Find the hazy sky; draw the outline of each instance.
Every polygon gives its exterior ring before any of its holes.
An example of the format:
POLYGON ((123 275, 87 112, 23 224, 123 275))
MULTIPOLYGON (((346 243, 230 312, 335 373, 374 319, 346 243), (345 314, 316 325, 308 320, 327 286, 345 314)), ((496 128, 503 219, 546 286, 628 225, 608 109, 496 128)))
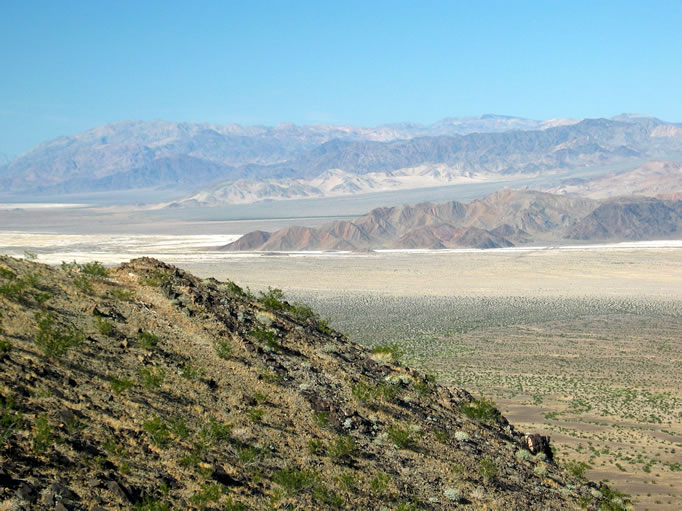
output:
POLYGON ((682 122, 682 1, 480 1, 274 1, 139 1, 103 0, 80 2, 60 1, 0 0, 0 153, 16 155, 47 139, 82 131, 107 122, 128 119, 157 119, 255 124, 300 123, 342 123, 370 125, 407 120, 429 123, 444 117, 496 113, 534 118, 611 116, 623 112, 643 113, 682 122))

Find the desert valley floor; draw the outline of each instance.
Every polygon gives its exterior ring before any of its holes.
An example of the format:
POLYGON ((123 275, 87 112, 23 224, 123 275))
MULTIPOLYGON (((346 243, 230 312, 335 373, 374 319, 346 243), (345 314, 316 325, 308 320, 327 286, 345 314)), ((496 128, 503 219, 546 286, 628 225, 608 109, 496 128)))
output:
POLYGON ((230 279, 257 292, 270 286, 282 288, 291 300, 306 301, 354 341, 369 345, 397 343, 404 352, 403 360, 435 374, 439 380, 494 399, 505 415, 522 430, 550 434, 560 462, 576 460, 589 464, 588 477, 608 480, 617 488, 632 494, 638 509, 680 509, 682 505, 682 357, 682 242, 626 244, 594 247, 396 252, 345 254, 236 255, 216 252, 210 248, 231 240, 225 236, 69 236, 0 232, 2 252, 20 256, 25 249, 37 253, 39 261, 56 264, 63 260, 98 260, 111 264, 148 254, 182 267, 202 277, 230 279))

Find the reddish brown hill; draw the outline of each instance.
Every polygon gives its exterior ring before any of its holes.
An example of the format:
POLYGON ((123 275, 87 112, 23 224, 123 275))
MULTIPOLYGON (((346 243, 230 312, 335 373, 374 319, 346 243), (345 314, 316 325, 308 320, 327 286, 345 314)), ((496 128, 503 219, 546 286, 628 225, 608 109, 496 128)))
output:
POLYGON ((507 247, 521 243, 555 241, 563 239, 584 239, 588 240, 669 238, 682 231, 682 224, 679 219, 681 201, 664 201, 652 198, 635 197, 607 202, 527 190, 504 190, 466 204, 454 201, 439 204, 425 203, 387 208, 378 208, 354 220, 333 222, 316 228, 292 227, 269 234, 260 232, 250 233, 239 240, 221 248, 230 251, 353 250, 389 248, 432 249, 465 247, 481 249, 507 247))

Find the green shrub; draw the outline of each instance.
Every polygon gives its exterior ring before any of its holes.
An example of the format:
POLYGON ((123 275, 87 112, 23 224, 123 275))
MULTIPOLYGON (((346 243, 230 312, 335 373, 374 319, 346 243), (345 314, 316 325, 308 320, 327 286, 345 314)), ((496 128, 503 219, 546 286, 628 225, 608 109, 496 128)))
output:
POLYGON ((257 424, 261 423, 265 415, 265 411, 261 409, 255 408, 257 409, 253 409, 249 410, 248 415, 251 421, 257 424))
POLYGON ((231 436, 233 425, 229 424, 221 423, 211 419, 209 423, 203 426, 200 432, 201 440, 210 445, 229 440, 231 436))
POLYGON ((487 481, 491 481, 496 476, 498 472, 498 468, 492 460, 488 459, 481 459, 479 466, 479 471, 482 477, 487 481))
POLYGON ((170 511, 170 504, 161 502, 154 499, 146 495, 145 495, 141 501, 135 504, 135 511, 170 511))
POLYGON ((586 470, 593 468, 588 464, 584 462, 580 461, 573 461, 573 460, 566 463, 564 467, 570 474, 577 478, 581 479, 585 479, 585 474, 586 470))
POLYGON ((195 380, 201 378, 205 372, 203 368, 198 368, 194 366, 189 362, 180 370, 179 374, 184 378, 190 380, 195 380))
POLYGON ((96 327, 100 334, 108 336, 112 333, 113 329, 113 324, 101 317, 97 316, 95 318, 95 323, 96 327))
POLYGON ((313 413, 313 419, 317 426, 321 428, 324 428, 328 426, 330 422, 329 413, 328 411, 321 411, 313 413))
POLYGON ((363 403, 367 402, 375 396, 375 391, 367 384, 363 382, 359 382, 351 387, 351 393, 355 399, 360 402, 363 403))
POLYGON ((449 433, 443 430, 438 430, 434 433, 437 441, 444 444, 446 443, 450 436, 449 433))
POLYGON ((282 487, 287 494, 291 495, 312 489, 315 485, 318 479, 316 474, 310 471, 293 468, 287 468, 289 469, 280 470, 274 473, 272 481, 282 487))
POLYGON ((133 386, 133 382, 126 378, 120 379, 113 377, 109 379, 112 391, 115 395, 119 395, 123 393, 128 391, 133 386))
POLYGON ((323 443, 320 439, 311 439, 308 443, 308 452, 312 455, 322 456, 325 452, 325 447, 323 443))
POLYGON ((13 400, 9 398, 4 398, 0 395, 0 444, 5 444, 10 438, 23 424, 23 414, 19 411, 14 409, 15 405, 13 400))
POLYGON ((240 462, 245 465, 252 463, 259 459, 261 456, 261 450, 252 446, 237 449, 237 457, 240 462))
POLYGON ((186 424, 183 418, 174 420, 170 420, 170 432, 176 437, 182 440, 186 440, 190 436, 191 432, 190 428, 186 424))
POLYGON ((370 480, 370 486, 371 492, 374 496, 379 497, 384 497, 387 495, 390 484, 392 477, 388 474, 383 473, 379 472, 375 477, 370 480))
POLYGON ((159 338, 151 332, 142 331, 138 333, 138 339, 142 348, 149 350, 153 349, 158 343, 159 338))
POLYGON ((82 332, 71 326, 61 329, 57 327, 54 314, 50 312, 42 313, 39 312, 35 314, 38 328, 38 333, 34 341, 36 345, 47 357, 58 359, 65 355, 67 351, 77 346, 83 342, 85 338, 82 332))
POLYGON ((167 444, 170 439, 170 434, 168 426, 163 421, 161 418, 157 416, 143 423, 143 428, 150 436, 152 441, 155 445, 163 447, 167 444))
POLYGON ((461 411, 468 417, 483 423, 493 423, 500 419, 500 413, 497 409, 495 403, 491 400, 486 398, 482 398, 479 400, 475 400, 470 403, 461 406, 461 411))
POLYGON ((189 500, 193 505, 197 506, 201 509, 205 509, 209 503, 219 501, 223 493, 223 487, 220 485, 215 483, 213 484, 202 485, 201 491, 191 496, 189 500))
POLYGON ((43 413, 36 418, 33 430, 33 450, 36 454, 41 455, 45 453, 52 443, 53 437, 53 429, 49 422, 47 414, 43 413))
POLYGON ((225 360, 230 359, 233 355, 233 351, 231 343, 227 340, 218 340, 214 345, 216 353, 218 357, 225 360))
POLYGON ((140 382, 145 388, 149 389, 156 388, 160 387, 163 382, 165 378, 165 372, 162 368, 156 367, 151 367, 149 368, 141 368, 138 372, 140 382))
POLYGON ((224 507, 224 511, 246 511, 247 509, 245 505, 241 503, 237 502, 236 502, 230 497, 229 496, 224 507))
POLYGON ((397 448, 404 449, 413 449, 416 445, 416 440, 414 437, 412 432, 408 429, 402 428, 397 425, 392 425, 388 430, 388 434, 389 438, 394 444, 397 448))
POLYGON ((155 287, 159 287, 168 283, 169 283, 172 277, 171 273, 167 270, 155 269, 152 273, 145 277, 139 281, 144 285, 155 287))
POLYGON ((357 446, 355 441, 352 436, 348 435, 337 437, 327 448, 327 452, 330 457, 335 459, 339 459, 352 456, 357 446))
POLYGON ((98 261, 94 261, 80 265, 80 269, 81 273, 90 277, 98 279, 102 279, 107 278, 109 274, 108 270, 104 267, 102 263, 98 261))
POLYGON ((1 356, 10 352, 12 347, 12 346, 9 340, 5 339, 0 339, 0 356, 1 356))
POLYGON ((372 349, 374 354, 387 356, 393 363, 399 364, 401 359, 404 355, 404 350, 396 343, 391 344, 385 344, 376 346, 372 349))
POLYGON ((268 287, 268 292, 260 292, 260 295, 257 301, 267 309, 273 311, 279 311, 283 310, 288 307, 286 306, 284 294, 281 289, 268 287))
POLYGON ((111 296, 118 300, 123 301, 130 301, 134 295, 133 291, 125 289, 115 288, 108 292, 111 296))
POLYGON ((264 344, 267 350, 272 351, 277 351, 280 349, 280 345, 277 339, 276 333, 269 329, 259 325, 254 329, 250 331, 250 335, 251 335, 259 341, 264 344))
POLYGON ((0 267, 0 278, 6 279, 9 280, 14 280, 16 277, 16 273, 9 269, 8 268, 0 267))
POLYGON ((74 279, 73 284, 80 290, 85 293, 90 294, 94 292, 91 282, 90 278, 86 275, 80 274, 74 279))

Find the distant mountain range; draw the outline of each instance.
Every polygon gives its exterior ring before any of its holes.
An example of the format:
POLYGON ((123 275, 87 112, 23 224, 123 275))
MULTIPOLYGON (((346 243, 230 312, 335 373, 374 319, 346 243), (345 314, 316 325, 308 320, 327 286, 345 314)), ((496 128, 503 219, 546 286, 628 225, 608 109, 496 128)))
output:
POLYGON ((567 180, 559 185, 548 190, 554 193, 569 194, 600 199, 605 198, 626 195, 636 195, 649 196, 666 199, 682 199, 682 163, 666 161, 651 161, 633 170, 619 173, 614 173, 590 179, 582 179, 576 178, 567 180))
POLYGON ((550 240, 638 240, 682 237, 682 200, 671 201, 642 197, 629 197, 599 201, 590 199, 558 195, 535 191, 504 190, 466 204, 454 201, 438 204, 427 203, 375 209, 365 215, 350 221, 334 221, 315 228, 294 226, 272 233, 257 231, 246 234, 236 241, 221 248, 230 251, 276 251, 393 249, 497 248, 550 240))
POLYGON ((682 160, 682 126, 649 117, 624 115, 611 119, 537 121, 512 117, 488 115, 477 118, 448 118, 428 126, 406 123, 367 128, 348 126, 297 126, 285 123, 276 127, 129 121, 110 124, 76 135, 47 142, 10 162, 0 166, 0 189, 10 193, 58 194, 143 189, 177 190, 177 196, 189 195, 173 205, 211 205, 273 199, 334 196, 397 189, 422 188, 470 181, 507 179, 511 176, 651 159, 682 160))

